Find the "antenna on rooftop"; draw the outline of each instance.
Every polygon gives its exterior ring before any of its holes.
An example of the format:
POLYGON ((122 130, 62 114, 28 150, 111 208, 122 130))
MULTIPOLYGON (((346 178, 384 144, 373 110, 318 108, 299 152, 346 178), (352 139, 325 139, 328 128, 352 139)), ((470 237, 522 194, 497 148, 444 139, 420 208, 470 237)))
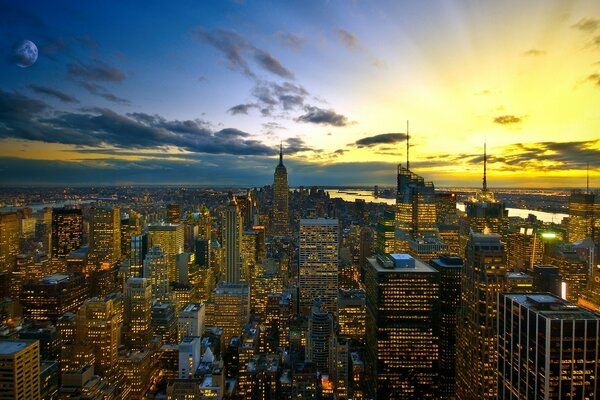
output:
POLYGON ((483 183, 483 192, 487 192, 487 181, 486 177, 487 171, 487 139, 484 139, 484 164, 483 183))
POLYGON ((407 120, 406 139, 406 148, 407 166, 407 170, 409 170, 409 121, 407 120))

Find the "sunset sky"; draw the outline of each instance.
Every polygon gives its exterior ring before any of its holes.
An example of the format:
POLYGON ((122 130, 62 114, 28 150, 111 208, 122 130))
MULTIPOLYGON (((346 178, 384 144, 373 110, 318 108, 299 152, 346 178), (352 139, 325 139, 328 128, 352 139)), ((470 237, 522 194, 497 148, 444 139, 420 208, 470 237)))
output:
POLYGON ((410 119, 411 169, 439 186, 480 186, 483 144, 487 140, 489 186, 584 187, 588 162, 592 186, 600 187, 600 1, 347 1, 175 1, 81 2, 0 0, 0 185, 182 184, 259 186, 271 183, 280 142, 284 142, 290 185, 394 185, 396 164, 406 161, 406 121, 410 119), (12 55, 14 46, 28 38, 40 48, 37 63, 25 69, 15 65, 12 55))

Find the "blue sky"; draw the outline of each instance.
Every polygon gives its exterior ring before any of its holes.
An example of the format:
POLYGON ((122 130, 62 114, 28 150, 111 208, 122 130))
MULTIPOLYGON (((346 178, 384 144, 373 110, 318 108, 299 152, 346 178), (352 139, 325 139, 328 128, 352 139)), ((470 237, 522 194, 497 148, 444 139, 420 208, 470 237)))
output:
POLYGON ((491 155, 489 184, 501 186, 581 186, 584 167, 589 161, 593 183, 600 174, 600 96, 600 4, 596 1, 427 1, 286 1, 74 2, 21 2, 0 0, 0 117, 0 184, 160 183, 261 185, 271 183, 279 141, 283 141, 292 185, 328 184, 339 185, 394 184, 395 165, 405 159, 406 120, 411 120, 412 165, 416 172, 439 185, 479 185, 483 142, 486 137, 491 155), (35 65, 22 69, 10 61, 14 45, 25 39, 35 42, 41 52, 35 65), (61 171, 55 176, 35 171, 61 171))

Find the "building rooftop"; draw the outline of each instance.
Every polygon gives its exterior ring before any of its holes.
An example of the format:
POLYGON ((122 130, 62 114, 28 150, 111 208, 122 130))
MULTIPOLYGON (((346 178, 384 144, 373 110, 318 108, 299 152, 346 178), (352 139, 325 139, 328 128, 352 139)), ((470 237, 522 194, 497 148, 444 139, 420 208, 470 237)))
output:
POLYGON ((407 254, 391 254, 391 255, 371 257, 366 259, 378 272, 385 273, 438 273, 438 271, 421 260, 413 257, 407 254))
POLYGON ((20 351, 24 349, 28 346, 34 342, 32 341, 16 341, 10 340, 12 341, 0 341, 0 355, 11 355, 20 351))
POLYGON ((63 274, 58 273, 50 275, 49 275, 41 279, 40 279, 39 283, 46 284, 56 284, 66 282, 68 282, 71 276, 66 274, 63 274))
POLYGON ((600 320, 600 316, 585 310, 574 304, 553 295, 545 293, 519 294, 510 293, 505 296, 527 308, 551 319, 589 319, 600 320))
POLYGON ((339 224, 338 219, 337 219, 316 218, 318 219, 301 219, 300 221, 300 225, 311 226, 311 225, 316 226, 336 226, 339 224))

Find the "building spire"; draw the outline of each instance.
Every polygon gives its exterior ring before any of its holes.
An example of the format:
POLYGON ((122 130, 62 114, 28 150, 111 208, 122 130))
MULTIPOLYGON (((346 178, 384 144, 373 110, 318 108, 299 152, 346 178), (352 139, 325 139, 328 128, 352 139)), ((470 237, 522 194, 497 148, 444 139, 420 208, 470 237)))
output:
POLYGON ((586 193, 588 194, 590 193, 589 184, 589 162, 587 162, 587 166, 586 181, 586 193))
POLYGON ((406 154, 407 160, 406 164, 407 166, 407 170, 409 170, 410 169, 409 164, 409 121, 407 120, 406 139, 406 154))
POLYGON ((484 193, 487 192, 487 182, 486 178, 487 168, 487 139, 485 139, 484 142, 484 164, 483 183, 483 191, 484 193))
POLYGON ((282 142, 280 142, 280 146, 279 159, 279 165, 283 165, 283 157, 282 142))

